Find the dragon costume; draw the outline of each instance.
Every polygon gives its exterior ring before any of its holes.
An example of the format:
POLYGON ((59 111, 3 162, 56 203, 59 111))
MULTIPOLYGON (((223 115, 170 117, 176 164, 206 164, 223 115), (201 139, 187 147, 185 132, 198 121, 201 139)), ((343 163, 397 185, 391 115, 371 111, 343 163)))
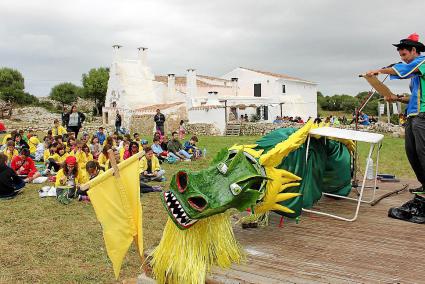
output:
POLYGON ((323 192, 347 196, 351 189, 350 152, 354 151, 354 142, 346 140, 332 140, 316 137, 310 140, 308 159, 306 157, 306 140, 311 129, 319 126, 310 121, 300 129, 290 128, 282 128, 274 131, 258 140, 254 145, 235 145, 220 152, 208 168, 195 172, 180 170, 173 176, 169 190, 162 193, 162 200, 169 216, 161 242, 151 255, 154 276, 159 283, 205 283, 206 275, 214 265, 225 268, 244 259, 244 255, 234 237, 229 217, 228 210, 234 208, 240 211, 250 208, 254 217, 260 218, 271 211, 287 217, 296 217, 300 215, 303 208, 309 208, 320 198, 323 192))

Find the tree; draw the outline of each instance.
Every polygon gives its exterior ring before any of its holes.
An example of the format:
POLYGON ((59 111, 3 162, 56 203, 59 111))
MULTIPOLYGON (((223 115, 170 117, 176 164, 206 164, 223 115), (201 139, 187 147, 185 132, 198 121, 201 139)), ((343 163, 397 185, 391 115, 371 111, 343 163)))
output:
POLYGON ((63 108, 66 104, 70 104, 76 101, 77 97, 81 92, 81 88, 71 83, 67 82, 65 83, 61 83, 53 87, 49 96, 51 99, 62 103, 63 108))
POLYGON ((9 68, 0 68, 0 95, 1 99, 15 103, 19 103, 24 96, 25 98, 24 87, 24 79, 22 75, 19 71, 9 68))
POLYGON ((96 109, 96 114, 101 114, 101 107, 104 105, 105 101, 108 84, 109 76, 109 69, 101 67, 96 69, 94 68, 89 71, 88 74, 83 74, 82 79, 83 89, 85 97, 94 100, 95 105, 96 109))

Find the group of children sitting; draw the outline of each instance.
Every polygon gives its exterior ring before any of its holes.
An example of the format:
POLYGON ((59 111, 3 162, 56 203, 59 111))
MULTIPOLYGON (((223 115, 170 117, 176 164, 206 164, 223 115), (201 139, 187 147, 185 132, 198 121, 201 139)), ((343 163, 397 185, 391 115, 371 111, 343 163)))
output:
POLYGON ((13 131, 5 135, 0 150, 0 198, 12 198, 18 194, 26 184, 42 176, 48 177, 50 181, 54 181, 56 189, 61 188, 74 188, 73 197, 78 197, 79 200, 88 200, 87 193, 77 190, 79 185, 83 184, 110 168, 111 164, 108 157, 108 150, 112 149, 117 163, 143 151, 143 155, 139 162, 139 173, 142 188, 150 188, 145 182, 154 181, 165 181, 165 173, 160 164, 164 162, 174 163, 181 160, 188 161, 201 157, 202 153, 196 146, 198 139, 194 136, 182 145, 178 138, 178 134, 173 132, 171 140, 159 133, 155 133, 151 147, 146 139, 141 139, 139 133, 134 133, 132 138, 129 134, 122 136, 116 134, 108 135, 103 127, 99 127, 98 131, 92 135, 84 132, 78 140, 73 132, 69 132, 55 119, 53 128, 48 131, 42 142, 32 130, 25 135, 22 131, 13 131), (45 169, 40 171, 36 167, 45 169))

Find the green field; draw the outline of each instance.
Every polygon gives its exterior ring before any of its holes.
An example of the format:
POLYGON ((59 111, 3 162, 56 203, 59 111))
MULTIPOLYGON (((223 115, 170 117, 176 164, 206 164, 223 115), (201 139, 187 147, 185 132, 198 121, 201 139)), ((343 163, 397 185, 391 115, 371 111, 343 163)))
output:
MULTIPOLYGON (((114 282, 112 267, 107 257, 103 242, 101 229, 90 203, 79 202, 75 201, 68 205, 62 205, 53 198, 39 199, 37 191, 41 185, 29 185, 23 193, 13 200, 0 201, 0 283, 32 282, 52 283, 75 282, 114 282)), ((166 213, 162 207, 158 193, 149 193, 142 196, 145 247, 151 248, 159 242, 166 219, 166 213)), ((171 165, 164 165, 168 182, 172 174, 182 167, 194 170, 198 170, 207 166, 214 154, 223 148, 238 143, 253 143, 258 137, 200 137, 199 147, 207 149, 207 159, 171 165)), ((386 137, 383 144, 381 155, 380 172, 393 173, 400 177, 413 177, 404 152, 404 143, 403 139, 386 137)), ((136 277, 140 272, 140 262, 133 247, 131 249, 123 265, 120 279, 136 277)), ((364 164, 367 149, 367 145, 359 145, 360 163, 364 164)))

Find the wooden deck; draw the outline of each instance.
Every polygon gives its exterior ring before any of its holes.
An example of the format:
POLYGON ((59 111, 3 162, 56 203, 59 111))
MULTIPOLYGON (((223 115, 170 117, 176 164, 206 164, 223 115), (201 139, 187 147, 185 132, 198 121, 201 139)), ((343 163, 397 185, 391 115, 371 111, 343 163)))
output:
MULTIPOLYGON (((236 236, 247 252, 247 263, 240 265, 236 265, 230 270, 216 270, 209 278, 208 283, 359 283, 425 283, 425 270, 424 266, 425 254, 425 226, 392 219, 387 217, 388 208, 400 205, 413 197, 410 193, 405 192, 383 200, 373 208, 367 204, 362 204, 357 221, 351 223, 323 216, 304 213, 298 225, 293 220, 285 220, 283 227, 279 227, 279 216, 273 214, 269 227, 243 230, 238 226, 234 227, 236 236)), ((354 202, 343 200, 336 200, 324 197, 315 208, 330 210, 350 215, 354 207, 354 202)), ((383 183, 379 184, 378 196, 391 190, 399 188, 408 181, 402 181, 398 183, 383 183)), ((410 181, 411 186, 416 186, 415 182, 410 181)))

